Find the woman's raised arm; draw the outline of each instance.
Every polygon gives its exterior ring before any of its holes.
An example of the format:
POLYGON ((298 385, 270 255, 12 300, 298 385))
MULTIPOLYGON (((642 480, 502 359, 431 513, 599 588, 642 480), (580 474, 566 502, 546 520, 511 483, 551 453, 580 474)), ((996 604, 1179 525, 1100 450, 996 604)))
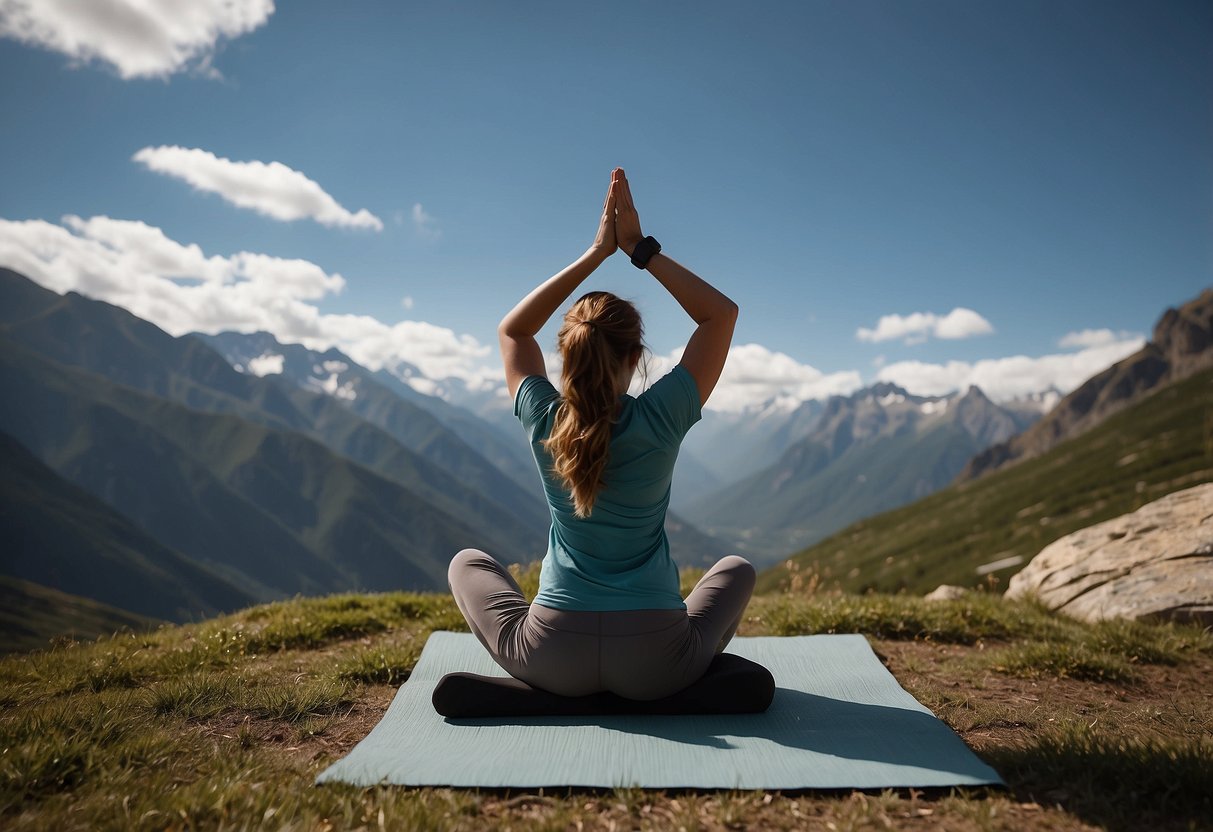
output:
MULTIPOLYGON (((738 313, 738 306, 725 295, 671 258, 659 252, 650 258, 646 268, 672 295, 698 326, 690 338, 679 363, 691 373, 700 392, 701 405, 706 403, 718 381, 728 354, 738 313)), ((637 214, 626 178, 620 170, 621 185, 617 198, 616 231, 620 248, 630 256, 636 245, 643 239, 637 214)))
POLYGON ((498 327, 499 342, 509 395, 513 397, 522 381, 530 375, 547 375, 541 347, 534 337, 556 311, 582 282, 617 249, 615 229, 616 197, 621 170, 618 177, 614 174, 604 204, 603 212, 595 241, 577 260, 533 290, 524 298, 503 318, 498 327))

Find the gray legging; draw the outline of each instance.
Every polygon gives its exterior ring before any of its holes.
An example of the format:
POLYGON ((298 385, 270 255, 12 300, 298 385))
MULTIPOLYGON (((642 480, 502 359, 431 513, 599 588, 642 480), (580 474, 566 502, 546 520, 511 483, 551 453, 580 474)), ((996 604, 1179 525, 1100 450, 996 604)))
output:
POLYGON ((596 612, 558 609, 527 603, 518 585, 501 564, 480 550, 464 549, 452 559, 447 577, 456 602, 473 632, 495 660, 509 674, 536 687, 567 697, 606 691, 635 700, 657 699, 675 693, 702 677, 713 657, 734 636, 755 584, 755 570, 746 559, 732 555, 722 559, 706 573, 686 599, 687 609, 596 612))

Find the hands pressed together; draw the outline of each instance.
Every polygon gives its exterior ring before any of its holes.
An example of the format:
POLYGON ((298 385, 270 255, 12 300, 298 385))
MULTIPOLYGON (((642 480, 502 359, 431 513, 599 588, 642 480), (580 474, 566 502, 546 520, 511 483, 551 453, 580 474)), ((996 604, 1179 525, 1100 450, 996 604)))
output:
POLYGON ((640 227, 639 218, 633 202, 629 184, 622 168, 616 168, 612 173, 612 180, 604 204, 603 212, 595 241, 592 248, 604 258, 614 253, 616 249, 620 249, 630 256, 634 248, 644 237, 640 227))

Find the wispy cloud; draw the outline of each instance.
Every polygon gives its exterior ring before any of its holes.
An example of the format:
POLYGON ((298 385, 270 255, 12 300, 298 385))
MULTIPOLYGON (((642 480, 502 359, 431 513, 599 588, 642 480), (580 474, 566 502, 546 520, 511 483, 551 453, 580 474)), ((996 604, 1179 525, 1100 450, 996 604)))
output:
POLYGON ((945 315, 926 312, 917 312, 906 315, 893 314, 882 316, 874 328, 859 328, 856 332, 857 340, 874 343, 903 338, 909 344, 920 343, 930 337, 941 339, 962 339, 992 333, 995 329, 984 317, 969 308, 957 307, 945 315))
POLYGON ((175 146, 141 148, 132 158, 153 171, 181 179, 201 191, 215 193, 236 206, 249 209, 278 220, 291 221, 308 218, 330 227, 370 228, 381 232, 383 221, 364 208, 354 213, 343 207, 317 183, 302 173, 279 162, 233 161, 201 149, 175 146))
POLYGON ((1088 329, 1067 333, 1058 342, 1058 346, 1064 349, 1098 347, 1123 341, 1128 341, 1142 336, 1134 333, 1124 331, 1116 332, 1110 329, 1105 328, 1101 329, 1088 329))
POLYGON ((123 79, 165 77, 190 68, 214 78, 218 73, 211 64, 216 46, 221 39, 241 36, 262 26, 274 11, 273 0, 83 0, 0 0, 0 35, 65 54, 79 64, 97 61, 110 66, 123 79))
POLYGON ((436 240, 441 237, 442 231, 437 227, 435 218, 425 211, 421 203, 415 203, 412 208, 411 216, 414 228, 417 233, 425 239, 436 240))
POLYGON ((0 262, 58 292, 73 291, 118 305, 176 335, 192 332, 269 331, 286 343, 301 343, 316 350, 336 346, 372 370, 408 361, 431 379, 457 378, 475 390, 499 383, 500 368, 484 366, 492 351, 471 336, 425 322, 405 320, 391 325, 366 315, 321 313, 314 302, 344 289, 345 278, 306 260, 281 258, 243 251, 228 256, 206 255, 199 246, 173 241, 158 228, 139 222, 98 216, 86 219, 67 215, 60 225, 40 220, 18 221, 0 220, 0 262))
POLYGON ((1140 349, 1146 340, 1139 335, 1087 347, 1077 352, 1030 357, 1019 355, 973 362, 953 361, 937 364, 914 361, 905 361, 889 364, 879 371, 876 379, 893 382, 918 395, 941 395, 953 391, 964 391, 971 385, 979 386, 993 400, 1002 401, 1055 388, 1066 394, 1093 375, 1140 349))

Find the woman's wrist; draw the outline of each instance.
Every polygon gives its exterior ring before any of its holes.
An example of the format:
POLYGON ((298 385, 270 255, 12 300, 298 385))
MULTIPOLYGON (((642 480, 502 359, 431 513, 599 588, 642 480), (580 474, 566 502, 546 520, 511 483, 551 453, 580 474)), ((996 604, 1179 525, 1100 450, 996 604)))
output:
POLYGON ((613 251, 596 245, 591 245, 580 259, 592 261, 595 267, 599 265, 609 258, 613 251))

